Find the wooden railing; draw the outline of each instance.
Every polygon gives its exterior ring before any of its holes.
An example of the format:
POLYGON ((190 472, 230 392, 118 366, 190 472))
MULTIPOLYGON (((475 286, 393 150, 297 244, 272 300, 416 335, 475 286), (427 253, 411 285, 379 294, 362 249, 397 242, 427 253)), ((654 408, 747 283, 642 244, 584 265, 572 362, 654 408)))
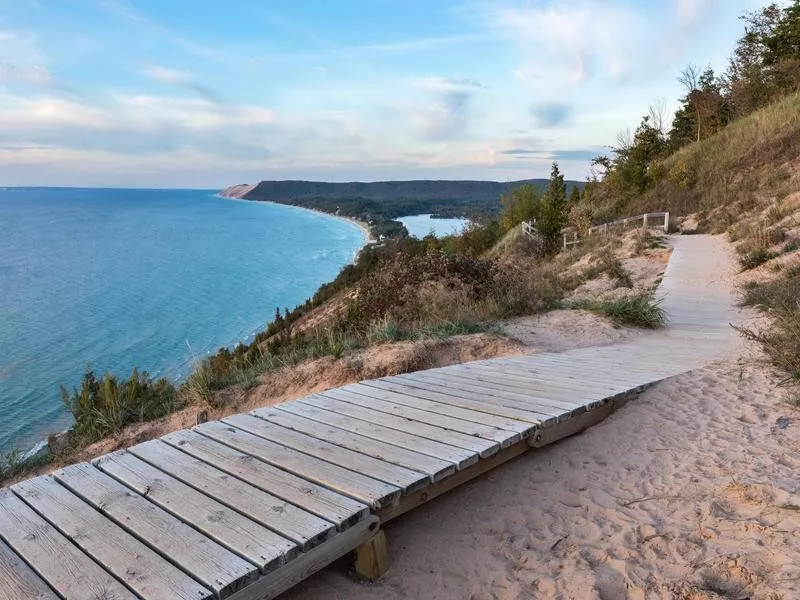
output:
MULTIPOLYGON (((653 212, 617 220, 593 226, 589 230, 589 234, 597 232, 605 233, 620 229, 626 229, 635 225, 644 229, 662 229, 666 234, 669 230, 669 212, 653 212)), ((576 245, 581 241, 579 235, 578 230, 574 228, 566 228, 562 230, 563 240, 563 248, 566 249, 571 246, 576 245)), ((526 221, 522 223, 523 234, 533 237, 538 233, 535 227, 535 220, 531 221, 526 221)))

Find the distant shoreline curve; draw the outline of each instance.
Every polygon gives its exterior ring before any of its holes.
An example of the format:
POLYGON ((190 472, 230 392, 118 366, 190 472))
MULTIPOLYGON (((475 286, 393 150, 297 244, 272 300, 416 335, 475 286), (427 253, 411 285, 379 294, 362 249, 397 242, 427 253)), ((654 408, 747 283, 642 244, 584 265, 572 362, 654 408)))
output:
POLYGON ((246 186, 246 191, 240 193, 226 193, 232 190, 245 189, 245 186, 233 186, 217 193, 216 196, 224 199, 251 202, 256 202, 272 204, 278 206, 289 207, 318 214, 348 222, 357 226, 363 231, 365 240, 364 247, 372 244, 377 243, 369 224, 361 220, 351 217, 339 215, 316 209, 266 200, 253 200, 242 197, 255 186, 246 186))

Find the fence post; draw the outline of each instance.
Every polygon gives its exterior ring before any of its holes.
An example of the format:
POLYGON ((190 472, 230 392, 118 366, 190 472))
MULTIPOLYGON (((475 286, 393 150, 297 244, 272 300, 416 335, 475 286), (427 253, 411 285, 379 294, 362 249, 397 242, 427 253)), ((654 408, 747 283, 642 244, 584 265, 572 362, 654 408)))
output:
POLYGON ((669 233, 669 212, 666 212, 664 218, 664 229, 665 233, 669 233))
POLYGON ((646 229, 647 229, 648 225, 648 214, 644 214, 643 217, 643 228, 646 229))

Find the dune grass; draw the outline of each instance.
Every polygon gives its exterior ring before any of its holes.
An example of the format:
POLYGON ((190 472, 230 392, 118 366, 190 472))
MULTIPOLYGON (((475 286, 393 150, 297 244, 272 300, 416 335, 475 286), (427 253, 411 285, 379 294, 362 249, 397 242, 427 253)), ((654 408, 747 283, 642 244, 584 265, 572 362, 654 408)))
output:
POLYGON ((792 164, 797 158, 795 149, 800 145, 800 93, 795 93, 731 123, 710 138, 685 146, 653 167, 656 180, 653 188, 627 202, 619 209, 627 215, 666 209, 677 216, 700 212, 699 232, 722 233, 738 222, 742 214, 760 204, 765 205, 774 198, 781 198, 798 189, 799 176, 792 164))
POLYGON ((0 454, 0 486, 9 481, 34 471, 51 463, 54 458, 48 449, 45 450, 31 457, 25 457, 21 451, 17 450, 13 450, 9 452, 0 454))
POLYGON ((737 329, 742 336, 761 345, 773 365, 787 374, 786 382, 800 383, 800 266, 785 270, 779 277, 771 281, 750 284, 744 289, 743 305, 756 307, 766 312, 770 318, 768 327, 757 329, 741 327, 737 329))
POLYGON ((627 296, 622 298, 610 300, 580 300, 567 303, 567 307, 573 309, 581 309, 609 317, 616 325, 655 329, 663 327, 667 324, 667 316, 661 305, 661 300, 655 300, 651 294, 642 294, 635 296, 627 296))

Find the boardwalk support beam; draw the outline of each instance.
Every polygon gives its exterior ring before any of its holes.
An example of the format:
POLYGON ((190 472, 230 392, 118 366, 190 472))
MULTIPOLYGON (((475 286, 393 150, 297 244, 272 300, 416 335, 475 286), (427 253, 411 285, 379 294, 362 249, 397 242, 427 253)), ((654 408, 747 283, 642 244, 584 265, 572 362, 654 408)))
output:
POLYGON ((370 581, 375 581, 388 571, 388 553, 386 536, 383 530, 378 530, 372 538, 358 547, 356 550, 355 571, 360 578, 370 581))

